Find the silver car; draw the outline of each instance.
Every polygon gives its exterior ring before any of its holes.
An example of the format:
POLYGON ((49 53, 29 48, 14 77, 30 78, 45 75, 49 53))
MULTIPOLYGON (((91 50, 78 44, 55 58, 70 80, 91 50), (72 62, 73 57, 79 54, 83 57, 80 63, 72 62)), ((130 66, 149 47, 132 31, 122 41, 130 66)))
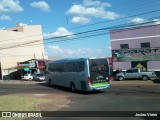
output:
POLYGON ((39 73, 33 75, 33 79, 37 81, 44 81, 45 80, 45 76, 43 74, 39 73))
POLYGON ((129 69, 125 72, 121 72, 117 74, 116 75, 116 79, 120 81, 126 79, 139 79, 137 78, 145 80, 152 79, 153 80, 157 78, 156 74, 154 73, 156 72, 150 71, 141 72, 140 69, 136 68, 132 68, 134 69, 129 69))

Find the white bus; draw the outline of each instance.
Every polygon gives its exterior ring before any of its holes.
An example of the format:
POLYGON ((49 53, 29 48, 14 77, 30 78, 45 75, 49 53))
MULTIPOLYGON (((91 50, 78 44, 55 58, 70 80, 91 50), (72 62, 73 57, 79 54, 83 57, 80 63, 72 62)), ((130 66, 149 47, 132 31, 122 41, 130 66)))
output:
POLYGON ((88 58, 80 58, 78 59, 67 59, 52 61, 48 62, 46 66, 45 79, 47 84, 50 85, 56 85, 71 88, 72 91, 78 90, 85 91, 100 90, 105 89, 110 87, 111 70, 107 58, 98 58, 94 59, 88 58))

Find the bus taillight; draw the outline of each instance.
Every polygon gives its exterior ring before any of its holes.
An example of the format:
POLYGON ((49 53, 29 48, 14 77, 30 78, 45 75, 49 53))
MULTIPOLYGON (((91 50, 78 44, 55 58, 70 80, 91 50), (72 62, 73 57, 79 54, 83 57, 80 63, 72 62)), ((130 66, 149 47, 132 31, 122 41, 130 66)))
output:
POLYGON ((88 77, 88 84, 91 85, 92 85, 90 77, 88 77))
POLYGON ((110 82, 110 81, 114 80, 114 77, 110 76, 109 78, 108 76, 109 84, 110 82))

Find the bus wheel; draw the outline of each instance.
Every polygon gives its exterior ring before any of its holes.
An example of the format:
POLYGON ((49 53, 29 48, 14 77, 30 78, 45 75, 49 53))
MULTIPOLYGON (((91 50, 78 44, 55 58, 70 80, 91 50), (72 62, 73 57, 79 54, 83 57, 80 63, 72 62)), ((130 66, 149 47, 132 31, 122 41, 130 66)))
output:
POLYGON ((75 92, 76 90, 74 83, 71 83, 70 87, 72 92, 75 92))
POLYGON ((48 85, 51 86, 51 80, 49 79, 48 85))

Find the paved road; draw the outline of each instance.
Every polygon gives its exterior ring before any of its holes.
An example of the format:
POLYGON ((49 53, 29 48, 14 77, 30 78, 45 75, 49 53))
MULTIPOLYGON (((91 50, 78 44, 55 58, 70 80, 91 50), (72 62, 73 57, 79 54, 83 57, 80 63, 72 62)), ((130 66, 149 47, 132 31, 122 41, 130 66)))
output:
MULTIPOLYGON (((133 84, 135 85, 129 84, 133 81, 127 81, 129 82, 127 85, 122 83, 121 81, 116 81, 120 83, 118 83, 114 82, 111 88, 101 92, 93 92, 85 93, 81 92, 73 93, 68 89, 63 88, 59 87, 47 87, 44 83, 34 84, 36 83, 14 84, 0 84, 0 95, 11 94, 15 94, 26 93, 30 94, 37 93, 53 95, 53 94, 64 95, 68 98, 67 99, 71 101, 67 106, 64 106, 59 109, 59 111, 123 111, 125 115, 125 111, 160 111, 160 84, 148 84, 148 82, 144 82, 136 81, 140 83, 138 84, 133 84)), ((77 120, 82 119, 89 120, 87 119, 98 120, 96 119, 104 120, 108 119, 125 120, 137 120, 141 119, 143 120, 147 120, 148 118, 141 117, 131 118, 133 117, 126 118, 120 117, 122 118, 116 117, 112 118, 108 117, 107 118, 101 117, 102 118, 88 117, 78 117, 68 118, 66 117, 62 119, 69 120, 77 120)), ((44 120, 52 120, 53 118, 41 118, 44 120)), ((59 120, 62 118, 54 118, 55 120, 59 120)), ((83 115, 86 112, 82 112, 83 115)), ((116 114, 116 112, 115 113, 113 112, 112 114, 116 114)), ((154 118, 155 120, 159 118, 154 118)))

